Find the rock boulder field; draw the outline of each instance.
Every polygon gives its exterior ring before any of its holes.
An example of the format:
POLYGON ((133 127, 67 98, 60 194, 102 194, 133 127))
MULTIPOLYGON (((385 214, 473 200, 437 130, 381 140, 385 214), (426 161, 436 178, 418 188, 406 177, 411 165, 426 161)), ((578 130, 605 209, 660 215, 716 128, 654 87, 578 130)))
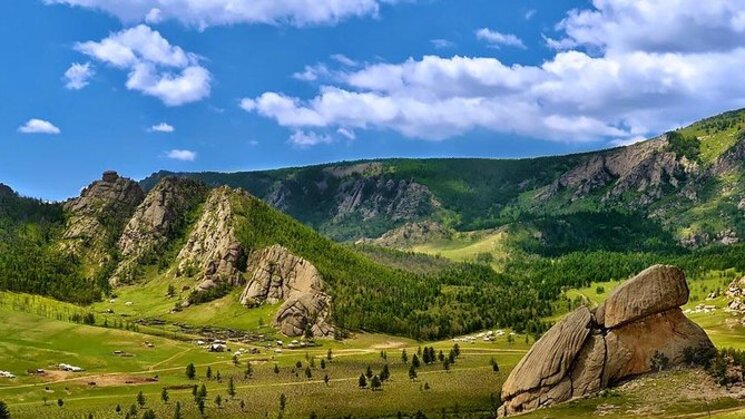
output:
POLYGON ((645 270, 616 289, 607 300, 596 309, 580 308, 568 314, 539 339, 513 370, 502 387, 502 404, 498 414, 503 417, 590 395, 632 377, 652 371, 652 357, 658 352, 666 356, 672 366, 683 363, 683 350, 688 347, 698 348, 714 346, 707 335, 699 326, 687 319, 680 309, 688 300, 689 292, 683 272, 674 266, 656 265, 645 270))

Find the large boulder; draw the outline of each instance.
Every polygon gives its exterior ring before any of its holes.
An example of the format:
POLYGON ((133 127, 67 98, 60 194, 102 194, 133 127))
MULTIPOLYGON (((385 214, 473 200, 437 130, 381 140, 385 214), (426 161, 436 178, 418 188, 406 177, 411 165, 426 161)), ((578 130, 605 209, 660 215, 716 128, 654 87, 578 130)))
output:
POLYGON ((327 322, 331 299, 324 291, 325 286, 320 273, 310 262, 292 254, 285 248, 278 244, 253 253, 249 262, 249 281, 241 297, 241 303, 246 306, 253 307, 263 304, 271 304, 282 303, 275 317, 274 324, 280 331, 289 336, 301 336, 309 329, 315 337, 325 337, 333 334, 334 328, 327 322))
POLYGON ((531 349, 511 372, 502 388, 503 405, 499 409, 500 416, 506 416, 593 394, 604 388, 652 370, 651 358, 657 353, 665 355, 672 365, 682 364, 684 350, 688 347, 698 348, 713 347, 706 333, 697 325, 686 318, 679 307, 688 301, 688 290, 684 274, 677 267, 657 265, 644 271, 618 288, 594 313, 586 307, 582 307, 567 315, 547 332, 531 349))

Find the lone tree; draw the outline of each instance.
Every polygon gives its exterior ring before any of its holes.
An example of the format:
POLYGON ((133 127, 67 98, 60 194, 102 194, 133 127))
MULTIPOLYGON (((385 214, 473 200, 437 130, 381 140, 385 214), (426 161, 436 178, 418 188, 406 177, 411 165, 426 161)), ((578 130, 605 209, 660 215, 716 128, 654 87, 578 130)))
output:
MULTIPOLYGON (((244 374, 244 378, 246 379, 250 379, 252 377, 253 373, 253 369, 252 365, 250 361, 247 361, 247 364, 246 369, 244 374)), ((276 368, 276 363, 275 365, 275 370, 276 368)), ((275 373, 277 372, 276 370, 275 373)))
POLYGON ((330 347, 327 352, 327 358, 330 362, 332 360, 333 356, 332 350, 330 347))
POLYGON ((275 364, 274 367, 274 372, 277 376, 280 372, 280 370, 277 364, 275 364))
POLYGON ((498 364, 494 358, 492 357, 490 361, 490 363, 492 367, 493 372, 499 372, 500 369, 499 368, 498 364))
POLYGON ((358 381, 358 387, 362 389, 367 387, 367 380, 364 374, 361 374, 358 381))
POLYGON ((60 398, 60 399, 57 400, 57 404, 60 409, 64 406, 64 400, 60 398))
POLYGON ((416 380, 417 376, 417 372, 415 367, 413 366, 415 365, 411 365, 409 369, 409 377, 411 381, 412 381, 416 380))
POLYGON ((380 377, 381 381, 387 381, 390 377, 390 372, 388 364, 385 364, 380 374, 380 377))
POLYGON ((205 384, 202 384, 198 391, 197 392, 196 397, 197 401, 205 401, 208 395, 208 392, 205 384))
POLYGON ((4 401, 0 401, 0 419, 10 419, 11 417, 10 411, 7 405, 4 401))
POLYGON ((191 363, 187 365, 185 373, 186 373, 187 378, 191 380, 195 379, 196 375, 196 369, 193 363, 191 363))
POLYGON ((174 415, 173 419, 183 419, 183 416, 181 412, 181 403, 177 401, 176 404, 174 415))
POLYGON ((139 391, 136 398, 137 404, 141 407, 139 408, 144 408, 146 404, 146 400, 144 395, 142 391, 139 391))
POLYGON ((197 403, 197 406, 199 411, 202 416, 204 416, 205 408, 205 403, 204 399, 199 399, 197 403))
POLYGON ((279 403, 279 407, 280 411, 284 411, 286 407, 287 399, 286 395, 283 392, 280 396, 279 403))
POLYGON ((401 360, 404 364, 408 363, 408 355, 406 349, 403 349, 401 355, 401 360))
POLYGON ((162 390, 161 395, 161 400, 165 403, 167 404, 170 398, 167 388, 164 387, 162 390))
POLYGON ((211 367, 208 366, 206 372, 206 377, 208 380, 212 379, 212 371, 211 367))
POLYGON ((324 359, 321 359, 320 362, 320 368, 323 370, 327 369, 326 368, 326 363, 324 359))
POLYGON ((219 408, 221 408, 222 402, 223 401, 221 396, 218 394, 215 399, 214 401, 216 406, 219 408))
POLYGON ((227 391, 228 395, 232 398, 234 398, 236 394, 236 390, 233 377, 231 376, 228 383, 228 387, 227 391))
POLYGON ((306 378, 311 379, 312 377, 312 372, 310 367, 308 365, 305 370, 305 374, 306 378))

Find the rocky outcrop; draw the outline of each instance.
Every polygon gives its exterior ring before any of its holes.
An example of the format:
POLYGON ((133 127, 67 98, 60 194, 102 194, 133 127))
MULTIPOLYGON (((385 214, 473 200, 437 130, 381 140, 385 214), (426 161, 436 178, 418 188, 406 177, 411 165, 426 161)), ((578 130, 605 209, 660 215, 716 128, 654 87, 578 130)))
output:
POLYGON ((198 288, 203 291, 212 288, 219 284, 240 285, 243 281, 243 273, 246 268, 247 255, 245 250, 236 237, 233 221, 234 215, 230 197, 233 191, 226 187, 219 187, 211 192, 206 202, 202 213, 187 240, 186 244, 177 255, 178 275, 193 277, 198 277, 200 281, 198 288))
POLYGON ((185 225, 188 213, 204 200, 207 194, 207 187, 196 181, 185 178, 166 177, 153 188, 136 210, 126 226, 117 244, 121 258, 120 262, 110 280, 112 286, 133 282, 136 278, 139 267, 144 264, 152 263, 163 249, 185 225))
POLYGON ((651 358, 658 352, 666 356, 672 365, 682 364, 684 348, 712 347, 712 343, 701 328, 686 318, 679 307, 687 302, 689 293, 683 272, 672 266, 656 265, 644 271, 615 290, 605 302, 595 310, 582 307, 567 315, 547 332, 531 349, 511 372, 502 388, 503 405, 499 409, 500 416, 506 416, 593 394, 604 388, 615 385, 623 380, 652 371, 651 358))
POLYGON ((616 200, 631 192, 638 196, 630 204, 648 205, 663 196, 663 187, 683 188, 685 180, 690 179, 699 171, 698 165, 668 150, 668 139, 665 136, 607 152, 592 154, 577 166, 563 174, 551 185, 536 198, 544 201, 552 198, 563 191, 570 191, 572 201, 580 200, 596 190, 609 188, 602 198, 603 201, 616 200))
POLYGON ((316 337, 325 337, 333 335, 334 329, 327 321, 332 297, 324 292, 325 286, 320 273, 311 263, 290 253, 285 247, 275 245, 252 254, 249 264, 250 279, 241 297, 241 303, 251 308, 265 303, 272 304, 283 302, 274 319, 275 326, 283 333, 289 336, 301 336, 308 330, 316 337))
POLYGON ((144 193, 137 183, 129 179, 121 177, 115 172, 109 171, 104 174, 102 179, 91 184, 82 191, 80 197, 69 201, 64 204, 64 208, 67 218, 66 225, 61 246, 63 250, 80 257, 95 265, 103 263, 110 258, 110 250, 130 217, 137 207, 144 200, 144 193))
POLYGON ((423 221, 417 222, 407 223, 395 229, 388 231, 380 237, 375 239, 363 239, 356 242, 359 244, 373 244, 386 247, 399 248, 404 248, 437 240, 443 240, 448 238, 452 235, 451 231, 441 224, 433 221, 423 221))
POLYGON ((430 214, 433 208, 439 206, 427 187, 416 182, 404 180, 396 180, 383 175, 364 177, 353 177, 341 182, 336 195, 336 213, 333 220, 338 222, 345 218, 352 216, 358 216, 363 222, 380 216, 385 216, 389 221, 412 220, 430 214))

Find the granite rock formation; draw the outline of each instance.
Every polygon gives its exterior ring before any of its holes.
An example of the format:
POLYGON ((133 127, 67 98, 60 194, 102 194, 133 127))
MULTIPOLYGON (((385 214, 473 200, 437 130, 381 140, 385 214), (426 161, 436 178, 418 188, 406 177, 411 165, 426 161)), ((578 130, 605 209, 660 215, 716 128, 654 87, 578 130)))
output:
POLYGON ((326 337, 333 335, 334 329, 327 321, 332 297, 324 292, 325 285, 319 271, 309 262, 292 254, 283 246, 275 245, 253 253, 249 263, 250 279, 241 297, 241 303, 246 306, 253 307, 266 303, 271 304, 283 302, 274 318, 274 325, 284 334, 290 336, 301 336, 308 330, 316 337, 326 337))
POLYGON ((236 286, 243 283, 243 273, 246 269, 247 255, 245 250, 236 237, 233 221, 234 215, 231 200, 231 190, 225 186, 212 190, 205 204, 204 209, 187 240, 186 244, 177 255, 178 275, 187 276, 196 276, 200 277, 199 290, 206 290, 221 284, 236 286))
POLYGON ((507 416, 590 395, 629 378, 652 371, 651 358, 658 352, 666 356, 672 365, 683 363, 683 350, 688 347, 699 348, 713 345, 703 330, 685 317, 680 308, 688 299, 689 292, 683 272, 672 266, 657 265, 647 269, 615 290, 605 302, 595 310, 582 307, 567 315, 547 332, 531 349, 511 372, 502 389, 503 404, 499 410, 499 416, 507 416))
POLYGON ((136 278, 139 266, 153 262, 168 244, 185 225, 188 213, 204 200, 207 194, 207 187, 196 181, 187 178, 167 177, 159 182, 157 186, 150 191, 144 200, 137 208, 125 228, 117 244, 121 257, 120 262, 110 280, 112 286, 133 282, 136 278))

